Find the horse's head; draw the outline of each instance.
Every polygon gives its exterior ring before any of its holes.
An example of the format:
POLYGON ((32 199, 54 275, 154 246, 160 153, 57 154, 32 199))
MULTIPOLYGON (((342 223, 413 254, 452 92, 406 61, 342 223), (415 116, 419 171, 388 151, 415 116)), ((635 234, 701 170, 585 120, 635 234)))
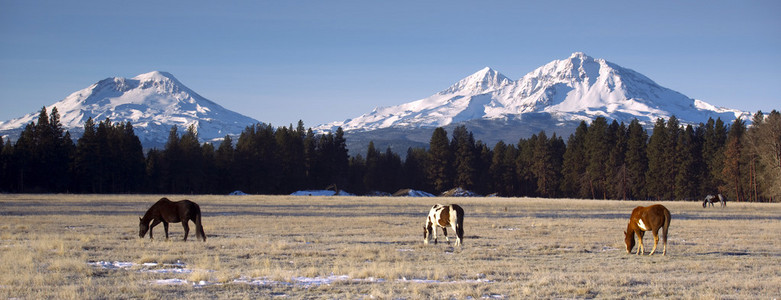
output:
POLYGON ((635 244, 634 233, 633 231, 624 231, 625 237, 626 250, 628 254, 630 254, 635 244))
POLYGON ((144 222, 142 218, 139 217, 139 237, 142 238, 143 238, 149 229, 149 225, 148 222, 144 222))
POLYGON ((429 240, 429 231, 428 226, 425 225, 423 226, 424 230, 424 236, 423 234, 424 240, 424 244, 428 244, 429 240))

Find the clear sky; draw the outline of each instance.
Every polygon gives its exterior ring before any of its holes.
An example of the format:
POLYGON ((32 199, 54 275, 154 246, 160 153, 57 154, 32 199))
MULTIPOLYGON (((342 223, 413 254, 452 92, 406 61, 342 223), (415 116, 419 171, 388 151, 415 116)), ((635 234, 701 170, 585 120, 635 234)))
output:
POLYGON ((279 127, 304 120, 306 127, 356 117, 379 106, 391 106, 427 97, 488 65, 514 80, 552 60, 565 58, 578 50, 642 73, 659 84, 715 105, 751 111, 781 108, 781 1, 364 1, 72 1, 0 0, 0 120, 7 120, 33 112, 107 77, 131 77, 155 70, 169 72, 193 90, 227 108, 279 127))

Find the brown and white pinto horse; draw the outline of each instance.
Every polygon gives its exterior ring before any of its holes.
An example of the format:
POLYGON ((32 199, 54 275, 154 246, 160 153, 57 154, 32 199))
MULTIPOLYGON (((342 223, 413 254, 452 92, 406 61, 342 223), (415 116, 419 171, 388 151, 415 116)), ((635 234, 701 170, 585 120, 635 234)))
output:
POLYGON ((662 205, 658 204, 646 207, 638 206, 632 212, 625 234, 626 252, 630 254, 635 244, 635 240, 634 236, 637 235, 639 242, 638 255, 644 254, 643 237, 645 231, 652 231, 654 239, 654 245, 652 250, 649 255, 653 255, 657 247, 659 238, 658 233, 659 229, 662 228, 664 246, 663 255, 666 255, 666 248, 669 224, 671 220, 671 216, 669 210, 662 205))
POLYGON ((424 243, 428 244, 433 233, 434 243, 437 244, 436 226, 441 227, 444 235, 449 244, 446 227, 449 226, 456 232, 457 237, 455 246, 461 246, 464 234, 463 223, 464 211, 459 205, 453 204, 447 205, 435 204, 431 209, 427 217, 424 227, 424 243))
POLYGON ((712 208, 714 205, 713 203, 717 198, 721 205, 721 209, 726 207, 726 198, 721 194, 717 194, 716 196, 712 195, 707 195, 703 203, 703 208, 706 208, 709 203, 712 208))
POLYGON ((201 221, 201 210, 197 204, 189 200, 184 200, 173 202, 166 198, 162 198, 149 208, 143 217, 139 220, 139 237, 143 238, 148 231, 151 239, 153 239, 152 229, 159 223, 163 222, 166 239, 168 239, 168 224, 181 222, 184 230, 184 241, 186 241, 189 233, 189 221, 193 221, 196 226, 196 236, 200 238, 205 242, 206 238, 201 221), (152 222, 150 227, 150 221, 152 222))

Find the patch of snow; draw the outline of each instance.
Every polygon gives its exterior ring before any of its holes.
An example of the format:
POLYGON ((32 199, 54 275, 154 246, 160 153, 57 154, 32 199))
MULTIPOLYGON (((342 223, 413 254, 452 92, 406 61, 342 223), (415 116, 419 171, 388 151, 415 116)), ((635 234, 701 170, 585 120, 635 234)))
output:
MULTIPOLYGON (((336 192, 332 190, 305 190, 301 191, 297 191, 290 194, 290 195, 295 196, 337 196, 336 192)), ((339 196, 355 196, 354 194, 347 192, 343 191, 339 191, 338 197, 339 196)))
POLYGON ((468 190, 466 190, 460 187, 458 187, 444 192, 439 196, 448 197, 479 197, 480 195, 468 190))
POLYGON ((436 196, 432 194, 424 191, 415 190, 411 189, 401 189, 393 194, 393 196, 398 197, 434 197, 436 196))
POLYGON ((185 264, 179 261, 175 263, 166 263, 162 264, 150 262, 141 264, 140 265, 132 262, 125 262, 115 261, 111 262, 105 261, 99 261, 95 262, 88 262, 88 265, 99 268, 108 269, 131 269, 137 267, 139 267, 138 271, 148 273, 173 274, 188 274, 193 272, 193 270, 186 268, 185 264))
POLYGON ((115 261, 111 262, 103 261, 99 261, 95 262, 88 262, 88 265, 105 269, 127 269, 131 268, 136 265, 135 264, 131 262, 123 262, 115 261))

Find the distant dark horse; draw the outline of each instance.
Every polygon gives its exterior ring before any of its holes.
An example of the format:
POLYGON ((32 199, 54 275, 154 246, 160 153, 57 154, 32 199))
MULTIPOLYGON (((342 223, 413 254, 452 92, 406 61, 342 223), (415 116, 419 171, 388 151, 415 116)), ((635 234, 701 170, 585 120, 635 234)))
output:
POLYGON ((721 209, 726 207, 726 198, 721 194, 717 194, 717 196, 711 195, 707 195, 703 203, 703 208, 706 208, 709 203, 712 208, 714 205, 713 201, 717 198, 721 205, 721 209))
POLYGON ((463 225, 463 220, 464 212, 462 208, 456 204, 446 205, 436 204, 431 209, 427 217, 424 227, 424 243, 427 245, 433 233, 434 243, 437 243, 436 227, 438 226, 442 228, 443 233, 448 243, 449 243, 446 227, 451 226, 456 233, 457 237, 455 245, 457 246, 461 246, 464 232, 463 225))
POLYGON ((626 250, 630 254, 635 244, 635 240, 634 236, 637 235, 639 242, 638 255, 644 254, 643 237, 645 231, 652 231, 654 239, 654 245, 652 250, 649 255, 653 255, 657 247, 659 238, 658 233, 659 229, 662 228, 664 246, 662 255, 666 255, 666 247, 668 234, 668 230, 671 218, 670 211, 663 206, 658 204, 646 207, 638 206, 632 211, 626 232, 624 230, 626 250))
POLYGON ((198 204, 188 200, 184 200, 173 202, 166 198, 162 198, 151 206, 140 220, 139 227, 139 235, 142 239, 149 230, 150 239, 153 239, 152 229, 158 224, 162 222, 164 226, 165 235, 168 240, 168 224, 181 222, 184 229, 184 241, 186 241, 189 233, 189 221, 193 221, 196 226, 196 236, 200 238, 205 242, 206 238, 201 221, 201 212, 198 204), (148 224, 152 221, 151 226, 148 224))

